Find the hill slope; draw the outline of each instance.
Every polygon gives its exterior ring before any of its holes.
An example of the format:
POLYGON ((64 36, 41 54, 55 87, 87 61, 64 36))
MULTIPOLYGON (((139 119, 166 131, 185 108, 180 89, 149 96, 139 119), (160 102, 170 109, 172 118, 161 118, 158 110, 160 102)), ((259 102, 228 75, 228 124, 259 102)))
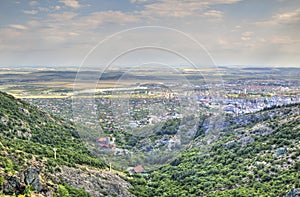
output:
POLYGON ((143 177, 137 178, 131 181, 134 186, 133 193, 139 196, 283 196, 291 191, 292 194, 292 188, 299 188, 293 191, 299 192, 300 184, 300 104, 277 108, 269 109, 253 114, 248 115, 241 117, 232 117, 229 125, 217 134, 219 138, 210 144, 206 142, 204 133, 198 137, 193 148, 185 152, 170 164, 163 167, 151 173, 149 177, 143 177))
POLYGON ((126 190, 131 186, 118 176, 105 170, 106 166, 102 161, 94 157, 89 152, 79 137, 73 124, 57 117, 54 117, 28 104, 5 93, 0 92, 0 194, 2 193, 10 195, 14 194, 37 193, 47 196, 51 195, 64 196, 89 196, 88 192, 94 196, 105 196, 109 195, 128 196, 131 194, 126 190))

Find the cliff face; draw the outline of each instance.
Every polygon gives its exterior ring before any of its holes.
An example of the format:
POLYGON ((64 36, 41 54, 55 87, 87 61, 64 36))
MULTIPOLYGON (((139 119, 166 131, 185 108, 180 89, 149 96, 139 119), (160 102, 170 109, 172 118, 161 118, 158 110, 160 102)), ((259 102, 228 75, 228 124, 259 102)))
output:
POLYGON ((0 92, 0 194, 10 195, 17 194, 25 194, 49 196, 131 196, 131 194, 126 190, 132 186, 117 175, 108 171, 105 163, 91 155, 79 137, 74 125, 72 123, 50 115, 28 104, 5 93, 0 92), (54 150, 57 156, 54 158, 54 150))

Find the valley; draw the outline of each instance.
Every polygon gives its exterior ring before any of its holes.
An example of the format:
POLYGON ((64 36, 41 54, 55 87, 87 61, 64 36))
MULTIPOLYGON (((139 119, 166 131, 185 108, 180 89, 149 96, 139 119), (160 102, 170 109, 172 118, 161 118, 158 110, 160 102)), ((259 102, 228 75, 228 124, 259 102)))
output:
POLYGON ((63 191, 81 193, 80 195, 104 196, 108 195, 131 196, 246 196, 250 194, 254 196, 281 196, 299 187, 299 102, 299 82, 298 78, 299 69, 255 69, 245 68, 233 70, 226 73, 223 69, 222 84, 216 83, 211 87, 201 78, 192 77, 193 71, 189 70, 190 83, 184 88, 171 82, 178 76, 170 74, 168 80, 149 79, 142 82, 138 81, 138 75, 123 82, 111 79, 120 77, 121 70, 107 73, 97 86, 96 91, 81 92, 88 84, 78 85, 73 91, 70 86, 74 72, 48 71, 36 71, 25 74, 32 77, 38 73, 42 78, 35 78, 23 85, 24 71, 16 78, 9 75, 1 79, 6 91, 15 95, 18 100, 2 92, 1 100, 2 104, 0 121, 1 131, 2 159, 0 175, 3 179, 1 191, 7 194, 28 192, 32 194, 38 193, 59 195, 63 191), (40 181, 31 188, 26 188, 26 182, 18 177, 30 170, 36 174, 37 168, 40 181), (62 78, 71 73, 70 82, 62 84, 62 78), (75 179, 85 181, 84 185, 75 180, 71 173, 80 174, 75 179), (50 82, 39 89, 45 78, 50 82), (222 96, 215 94, 214 90, 220 90, 222 96), (240 75, 229 75, 237 71, 240 75), (16 186, 12 185, 12 179, 16 182, 16 186), (255 79, 250 75, 256 72, 255 79), (279 78, 285 73, 284 80, 279 78), (130 81, 134 77, 137 81, 130 81))

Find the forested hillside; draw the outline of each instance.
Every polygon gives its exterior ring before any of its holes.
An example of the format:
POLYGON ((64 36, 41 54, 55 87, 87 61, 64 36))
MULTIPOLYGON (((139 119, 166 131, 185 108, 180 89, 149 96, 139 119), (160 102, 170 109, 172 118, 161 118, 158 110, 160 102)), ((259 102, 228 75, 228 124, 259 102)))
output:
MULTIPOLYGON (((197 133, 197 137, 192 143, 190 148, 170 163, 146 175, 134 175, 125 182, 118 174, 109 172, 106 165, 100 160, 90 154, 77 133, 74 124, 39 110, 35 107, 28 104, 7 94, 0 92, 0 194, 10 195, 49 196, 133 196, 127 191, 130 190, 135 196, 284 196, 288 194, 295 197, 300 188, 300 105, 298 104, 268 109, 252 114, 235 117, 226 117, 223 123, 219 124, 222 128, 211 127, 209 118, 202 120, 197 133), (208 138, 208 136, 215 136, 215 138, 208 138)), ((168 132, 168 128, 164 128, 164 132, 168 132)))
POLYGON ((106 196, 107 194, 125 196, 130 195, 126 189, 131 186, 116 175, 112 174, 105 170, 106 166, 102 161, 94 157, 89 152, 79 137, 73 124, 57 117, 52 116, 21 100, 15 98, 5 93, 0 92, 0 192, 7 195, 20 194, 34 195, 38 193, 47 196, 51 195, 62 196, 88 196, 91 194, 94 196, 106 196), (80 182, 81 179, 85 180, 80 182))
POLYGON ((134 187, 133 193, 139 196, 250 196, 283 196, 289 193, 292 197, 299 191, 300 185, 300 119, 299 104, 265 110, 257 113, 231 119, 232 123, 226 128, 218 134, 219 136, 217 140, 211 143, 205 143, 205 136, 204 132, 197 138, 193 148, 185 152, 171 163, 153 172, 147 177, 142 177, 132 180, 134 187))

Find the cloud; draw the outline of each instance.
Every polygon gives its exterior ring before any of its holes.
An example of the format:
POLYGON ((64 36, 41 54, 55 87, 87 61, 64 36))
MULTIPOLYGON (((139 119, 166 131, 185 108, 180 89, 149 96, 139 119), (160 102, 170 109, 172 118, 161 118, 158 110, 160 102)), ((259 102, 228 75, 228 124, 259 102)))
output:
POLYGON ((23 10, 23 13, 33 15, 37 14, 39 12, 36 10, 23 10))
POLYGON ((31 6, 37 6, 39 3, 36 1, 30 1, 29 4, 31 6))
MULTIPOLYGON (((92 34, 96 36, 96 29, 107 24, 114 24, 119 25, 139 22, 141 20, 133 14, 119 11, 109 11, 95 12, 85 16, 80 15, 76 12, 66 11, 64 12, 59 12, 47 14, 47 17, 42 19, 29 20, 24 24, 10 24, 7 29, 22 33, 23 37, 28 36, 30 37, 34 35, 37 41, 40 39, 39 43, 40 47, 42 42, 46 43, 50 45, 49 43, 55 43, 55 44, 67 42, 76 37, 77 41, 81 43, 80 38, 84 40, 92 34), (20 30, 29 30, 25 32, 20 32, 20 30)), ((25 43, 28 39, 24 39, 25 43)))
POLYGON ((26 26, 18 24, 11 24, 7 26, 10 26, 8 27, 19 30, 24 30, 28 29, 26 26))
MULTIPOLYGON (((271 63, 296 63, 300 61, 296 53, 300 50, 299 32, 300 22, 300 10, 296 3, 284 3, 267 6, 257 10, 254 18, 248 9, 253 8, 245 1, 231 7, 230 5, 239 2, 239 0, 125 0, 129 5, 117 11, 112 9, 111 4, 104 4, 100 1, 60 0, 50 3, 30 0, 15 7, 20 14, 12 17, 16 18, 25 17, 17 22, 13 22, 9 25, 4 25, 0 30, 1 43, 0 48, 4 63, 24 64, 24 59, 33 64, 37 62, 42 64, 42 62, 63 64, 67 61, 84 56, 86 51, 90 50, 96 43, 112 33, 138 25, 158 25, 172 27, 183 31, 192 36, 212 52, 220 63, 258 63, 263 64, 265 60, 271 62, 270 57, 277 59, 271 63), (35 15, 37 11, 40 17, 28 17, 22 13, 35 15), (244 13, 233 11, 246 9, 248 11, 244 13), (91 6, 87 8, 86 2, 90 2, 91 6), (26 59, 19 56, 21 51, 26 59), (97 11, 97 6, 101 6, 101 11, 97 11), (17 56, 21 60, 15 60, 17 56), (277 51, 281 53, 272 54, 277 51)), ((189 49, 186 43, 173 38, 175 47, 189 49)), ((158 33, 157 38, 164 36, 158 33)), ((136 41, 128 39, 128 43, 136 41)), ((148 32, 151 37, 153 32, 148 32)))
POLYGON ((130 0, 131 3, 144 3, 150 0, 130 0))
POLYGON ((272 36, 270 39, 271 43, 276 44, 285 44, 289 45, 290 44, 294 44, 298 43, 299 45, 300 39, 297 40, 292 38, 288 36, 272 36))
POLYGON ((145 16, 152 16, 173 17, 180 18, 184 17, 191 16, 198 12, 203 10, 207 6, 201 2, 191 1, 186 2, 182 1, 174 0, 170 1, 168 0, 164 0, 162 1, 161 1, 145 5, 145 10, 141 13, 145 16))
POLYGON ((246 37, 242 36, 241 39, 245 41, 247 41, 251 39, 250 37, 246 37))
MULTIPOLYGON (((235 3, 240 1, 242 0, 209 0, 211 1, 207 0, 206 1, 202 1, 204 5, 205 4, 212 4, 210 5, 217 4, 230 4, 235 3)), ((148 0, 130 0, 131 3, 147 3, 152 2, 154 1, 148 0)), ((193 2, 197 2, 197 0, 181 0, 181 1, 182 2, 185 3, 193 2)), ((170 1, 171 3, 171 0, 159 0, 156 2, 160 3, 158 2, 163 2, 170 1)), ((173 0, 179 2, 180 0, 175 0, 173 0)))
POLYGON ((243 32, 242 35, 246 37, 248 37, 254 34, 252 33, 254 32, 245 31, 247 32, 243 32))
POLYGON ((55 19, 56 23, 57 21, 61 22, 65 22, 63 23, 68 22, 66 21, 73 19, 76 15, 77 17, 77 13, 73 12, 61 12, 63 13, 59 13, 49 14, 49 16, 51 19, 55 19))
POLYGON ((212 5, 223 4, 232 4, 242 1, 240 0, 210 0, 212 1, 207 1, 208 3, 212 5))
POLYGON ((81 7, 81 6, 77 0, 59 0, 59 2, 63 3, 65 6, 70 7, 76 9, 81 7))
POLYGON ((271 26, 283 24, 293 24, 300 25, 300 9, 296 9, 288 12, 283 12, 273 15, 271 19, 263 21, 260 21, 255 23, 256 25, 265 26, 271 26))
MULTIPOLYGON (((145 16, 152 16, 171 17, 180 18, 192 16, 194 17, 197 16, 210 16, 214 18, 222 18, 223 14, 221 11, 213 10, 209 10, 210 6, 214 5, 223 4, 231 4, 241 1, 239 0, 209 0, 211 1, 206 0, 202 1, 196 0, 184 0, 186 1, 178 0, 161 0, 159 1, 150 3, 146 0, 144 5, 145 9, 145 10, 141 11, 142 15, 145 16)), ((137 1, 135 0, 131 2, 144 2, 140 0, 137 1)))
POLYGON ((48 8, 42 7, 38 7, 39 11, 43 12, 47 12, 51 10, 48 8))
POLYGON ((95 12, 87 16, 79 17, 76 21, 72 21, 74 22, 74 26, 76 26, 80 28, 94 29, 104 24, 117 24, 122 25, 131 23, 135 23, 140 21, 139 17, 135 16, 134 14, 122 12, 120 11, 105 11, 101 12, 95 12))
POLYGON ((246 41, 251 40, 251 36, 252 36, 254 32, 246 31, 247 32, 243 32, 241 38, 241 40, 246 41))
POLYGON ((291 23, 295 24, 293 23, 299 23, 300 21, 300 9, 298 9, 288 12, 280 13, 274 16, 273 15, 273 20, 275 20, 275 22, 279 23, 283 23, 287 24, 291 23))
POLYGON ((223 18, 224 14, 222 11, 214 10, 210 10, 208 11, 203 13, 203 16, 206 17, 210 18, 212 20, 221 20, 223 18))

